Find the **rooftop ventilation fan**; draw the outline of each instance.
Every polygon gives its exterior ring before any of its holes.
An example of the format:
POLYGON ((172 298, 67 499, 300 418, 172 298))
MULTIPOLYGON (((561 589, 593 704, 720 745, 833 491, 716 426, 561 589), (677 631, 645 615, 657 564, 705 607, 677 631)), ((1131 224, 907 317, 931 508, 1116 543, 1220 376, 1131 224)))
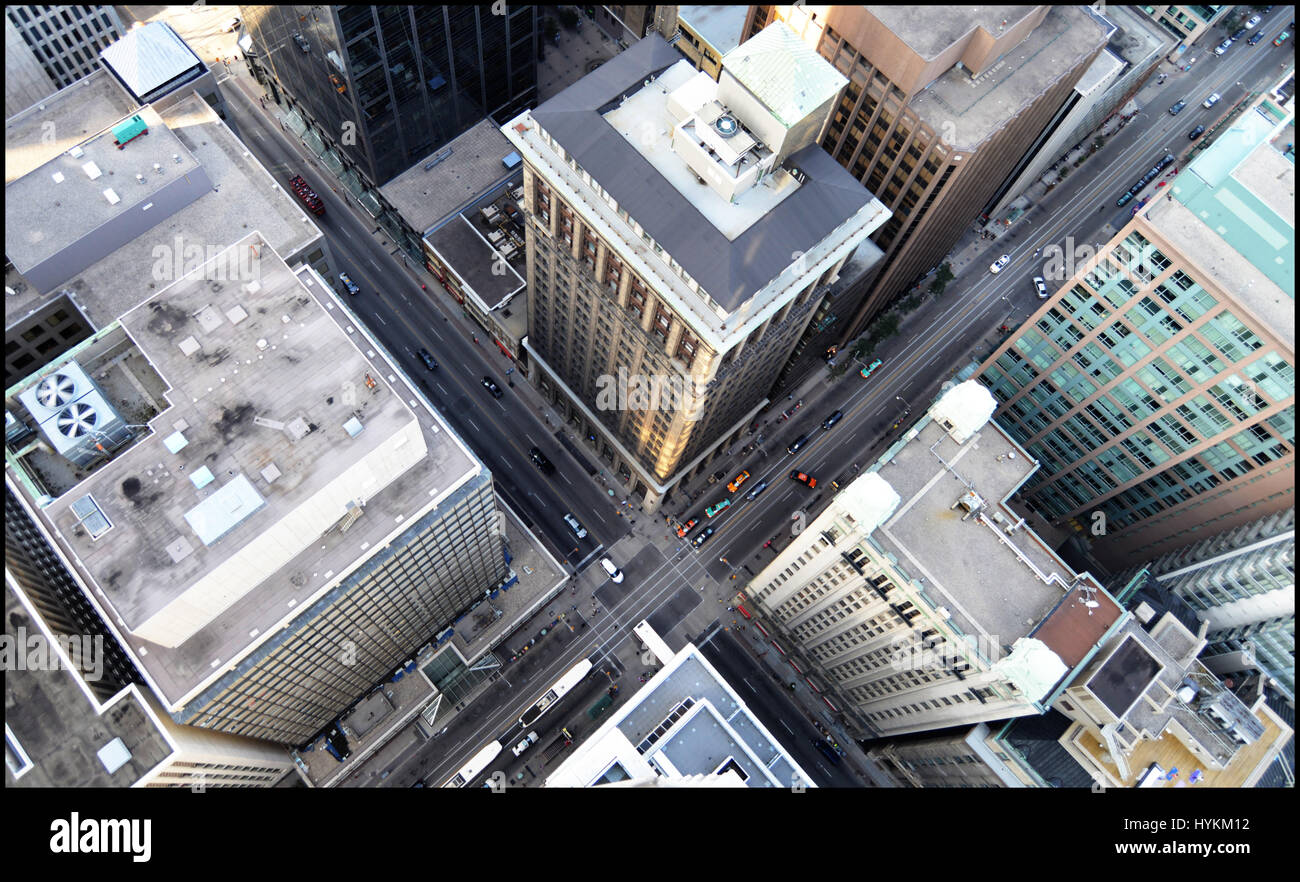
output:
POLYGON ((713 124, 716 131, 725 138, 730 138, 739 132, 740 128, 738 121, 732 116, 724 114, 718 117, 713 124))
POLYGON ((55 420, 60 432, 69 438, 79 438, 92 432, 99 421, 99 415, 95 409, 89 405, 78 401, 64 409, 55 420))
POLYGON ((66 405, 76 397, 76 382, 70 375, 60 373, 46 378, 39 383, 36 392, 36 398, 42 405, 52 410, 66 405))

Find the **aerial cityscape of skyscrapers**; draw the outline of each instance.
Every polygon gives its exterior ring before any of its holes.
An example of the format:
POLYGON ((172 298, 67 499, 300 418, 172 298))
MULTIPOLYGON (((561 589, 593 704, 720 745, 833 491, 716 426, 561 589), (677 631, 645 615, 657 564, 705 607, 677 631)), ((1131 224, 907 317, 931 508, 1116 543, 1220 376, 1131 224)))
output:
POLYGON ((540 6, 6 7, 6 785, 17 788, 740 788, 1264 789, 1294 787, 1295 121, 1292 7, 540 6))

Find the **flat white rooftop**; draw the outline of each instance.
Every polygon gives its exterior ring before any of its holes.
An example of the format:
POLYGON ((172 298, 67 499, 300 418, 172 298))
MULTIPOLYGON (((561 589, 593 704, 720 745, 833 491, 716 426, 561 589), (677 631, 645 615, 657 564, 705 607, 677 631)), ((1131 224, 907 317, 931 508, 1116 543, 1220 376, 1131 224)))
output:
POLYGON ((642 156, 727 239, 733 241, 800 188, 790 173, 780 169, 730 202, 703 183, 672 146, 672 133, 677 122, 668 109, 668 95, 695 77, 698 72, 685 59, 659 75, 657 80, 628 97, 622 104, 604 115, 605 119, 642 156))
POLYGON ((119 149, 109 128, 57 155, 23 177, 5 185, 5 250, 20 273, 59 253, 150 200, 166 186, 199 170, 200 163, 150 106, 135 111, 148 127, 148 135, 140 135, 119 149), (105 194, 111 190, 119 200, 115 202, 105 194))
POLYGON ((37 513, 137 662, 167 701, 175 705, 219 675, 466 483, 483 473, 482 466, 360 330, 332 292, 310 269, 291 270, 255 232, 228 250, 230 254, 260 253, 254 289, 244 283, 190 274, 122 317, 123 348, 135 347, 164 380, 167 391, 147 434, 37 513), (179 643, 163 643, 134 632, 166 613, 194 632, 179 643), (76 504, 89 494, 113 527, 94 540, 77 526, 76 504), (216 573, 216 590, 238 596, 190 599, 187 593, 216 573), (364 509, 345 533, 332 528, 358 499, 364 509), (318 520, 285 534, 285 526, 305 512, 318 520), (214 480, 199 488, 188 476, 206 468, 214 480), (354 436, 345 426, 355 418, 364 428, 354 436), (249 556, 271 538, 274 546, 249 556))
MULTIPOLYGON (((77 306, 96 328, 105 327, 208 255, 257 228, 276 253, 295 260, 322 236, 312 217, 253 156, 202 97, 194 93, 170 105, 157 119, 160 125, 128 145, 153 176, 152 162, 174 169, 173 151, 197 164, 210 179, 212 188, 150 229, 147 235, 137 236, 56 287, 46 292, 29 283, 22 292, 6 299, 6 325, 44 307, 65 289, 73 291, 77 306), (181 149, 168 152, 163 146, 174 138, 181 149)), ((129 115, 133 107, 110 76, 101 69, 50 97, 44 104, 6 122, 6 176, 9 180, 14 162, 33 176, 32 186, 46 186, 38 173, 42 164, 59 160, 73 147, 129 115), (41 132, 51 130, 60 135, 52 144, 42 143, 41 132)), ((52 215, 35 218, 38 228, 66 240, 88 228, 75 200, 57 199, 58 205, 45 204, 52 215)), ((6 230, 17 229, 28 212, 17 209, 12 197, 6 205, 6 230)), ((127 168, 114 147, 104 164, 118 181, 127 168)), ((115 184, 123 197, 148 188, 137 183, 131 174, 125 186, 115 184)), ((31 247, 33 254, 42 251, 38 242, 31 247)), ((67 181, 60 186, 82 186, 67 181)), ((162 179, 175 180, 171 172, 162 179)))

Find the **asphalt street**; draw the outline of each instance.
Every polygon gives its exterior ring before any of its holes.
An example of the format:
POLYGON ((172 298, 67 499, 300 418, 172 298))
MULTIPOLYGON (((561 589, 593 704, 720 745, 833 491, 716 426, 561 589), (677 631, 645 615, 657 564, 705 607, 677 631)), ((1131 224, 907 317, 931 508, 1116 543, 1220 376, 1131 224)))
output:
POLYGON ((861 787, 864 783, 847 771, 845 758, 835 765, 812 745, 822 737, 806 716, 790 699, 790 695, 769 677, 761 675, 748 652, 731 631, 719 631, 701 647, 704 655, 742 697, 746 705, 819 787, 861 787))
MULTIPOLYGON (((1131 207, 1116 208, 1114 202, 1168 151, 1181 159, 1193 145, 1186 135, 1196 124, 1209 126, 1249 91, 1260 89, 1280 75, 1279 64, 1293 57, 1290 43, 1274 48, 1267 40, 1252 48, 1239 42, 1223 57, 1193 49, 1200 59, 1190 72, 1172 75, 1145 109, 1072 176, 1052 191, 1006 239, 990 244, 987 263, 1007 252, 1011 262, 997 274, 975 268, 952 282, 942 298, 908 324, 906 332, 877 347, 876 356, 884 362, 864 381, 855 365, 822 395, 807 399, 789 420, 778 419, 793 402, 778 398, 760 420, 761 448, 725 467, 727 477, 699 494, 694 502, 680 510, 680 519, 699 518, 693 537, 708 524, 716 533, 700 551, 713 578, 726 579, 732 566, 756 568, 790 541, 793 515, 802 511, 809 522, 832 495, 830 480, 854 476, 853 464, 865 469, 925 408, 943 383, 967 361, 990 331, 1003 324, 1018 325, 1040 306, 1030 278, 1045 274, 1051 291, 1074 274, 1075 261, 1067 260, 1055 279, 1045 253, 1035 258, 1034 251, 1055 244, 1081 264, 1086 257, 1079 247, 1099 248, 1131 218, 1131 207), (812 490, 786 477, 793 468, 815 476, 820 485, 812 490), (725 483, 744 469, 752 474, 738 492, 728 492, 725 483), (733 503, 710 520, 704 516, 705 508, 727 497, 733 503), (840 408, 845 418, 828 432, 820 429, 821 421, 840 408), (808 432, 812 438, 794 456, 786 453, 789 442, 808 432), (1166 109, 1184 97, 1189 104, 1178 116, 1171 116, 1166 109), (1214 91, 1222 96, 1216 107, 1205 109, 1200 103, 1214 91), (764 481, 769 487, 753 501, 747 493, 764 481), (762 545, 775 537, 771 550, 762 545)), ((1274 11, 1261 26, 1270 35, 1286 25, 1290 7, 1274 11)), ((1158 193, 1156 181, 1142 195, 1158 193)))
MULTIPOLYGON (((698 551, 685 540, 626 548, 625 583, 614 590, 598 567, 588 567, 575 578, 575 595, 566 591, 537 620, 563 614, 563 623, 501 670, 501 676, 436 736, 386 770, 383 786, 409 786, 420 779, 438 785, 485 743, 500 739, 506 748, 491 768, 528 787, 541 771, 539 753, 566 721, 585 718, 585 709, 613 682, 620 682, 619 702, 635 693, 640 666, 629 628, 650 616, 670 629, 686 616, 707 621, 716 598, 748 581, 742 568, 758 571, 766 539, 788 542, 792 514, 803 510, 810 520, 832 492, 829 482, 868 465, 1000 324, 1021 322, 1039 306, 1029 278, 1044 273, 1033 249, 1050 244, 1099 246, 1129 219, 1129 209, 1107 208, 1166 151, 1182 155, 1191 144, 1185 134, 1197 124, 1211 125, 1238 97, 1280 73, 1277 64, 1292 57, 1292 45, 1235 45, 1222 59, 1212 55, 1213 31, 1192 72, 1173 74, 1146 109, 1073 176, 1052 191, 1007 238, 991 246, 988 262, 1005 251, 1012 260, 998 275, 968 269, 951 284, 945 296, 909 319, 904 333, 877 348, 884 365, 863 381, 854 366, 845 377, 812 395, 790 421, 774 421, 791 402, 777 400, 762 418, 762 449, 724 465, 728 478, 747 467, 752 475, 738 493, 728 494, 724 482, 710 486, 682 514, 705 522, 703 507, 729 495, 734 504, 708 522, 718 533, 698 551), (522 737, 517 718, 530 703, 577 660, 586 657, 597 667, 541 724, 539 743, 516 760, 508 749, 522 737), (785 477, 793 467, 819 478, 812 490, 785 477), (820 429, 821 420, 838 408, 845 419, 828 432, 820 429), (813 437, 794 457, 785 446, 804 432, 813 437), (1173 118, 1164 109, 1184 97, 1188 108, 1173 118), (1207 110, 1199 102, 1216 90, 1223 100, 1207 110), (770 486, 755 500, 744 497, 763 480, 770 486)), ((496 476, 498 491, 557 554, 571 563, 588 562, 631 532, 608 495, 560 445, 556 432, 506 379, 510 361, 460 315, 459 308, 427 275, 412 270, 380 231, 348 206, 300 145, 258 102, 259 88, 237 62, 238 75, 222 77, 223 91, 247 146, 279 181, 302 173, 326 202, 327 214, 317 219, 339 267, 361 287, 358 296, 343 298, 496 476), (558 469, 549 480, 533 467, 526 454, 536 444, 558 469), (590 533, 578 541, 560 518, 572 510, 590 533), (505 392, 494 400, 479 382, 488 374, 505 392), (415 354, 427 348, 441 365, 430 372, 415 354)), ((811 745, 817 732, 750 652, 725 630, 714 635, 703 651, 820 786, 859 785, 842 764, 834 767, 811 745)), ((1285 24, 1286 7, 1265 18, 1269 38, 1285 24)), ((513 635, 498 653, 508 657, 524 638, 513 635)), ((517 633, 532 634, 533 622, 517 633)))

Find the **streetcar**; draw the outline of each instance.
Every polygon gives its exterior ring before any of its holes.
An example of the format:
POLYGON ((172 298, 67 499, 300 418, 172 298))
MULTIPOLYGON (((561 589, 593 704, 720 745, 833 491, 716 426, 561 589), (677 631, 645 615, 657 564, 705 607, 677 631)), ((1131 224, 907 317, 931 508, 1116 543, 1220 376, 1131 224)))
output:
POLYGON ((540 717, 548 711, 555 703, 583 680, 593 667, 590 660, 585 659, 572 667, 555 683, 520 717, 519 721, 526 729, 532 727, 540 717))
POLYGON ((467 786, 484 771, 491 762, 499 755, 503 748, 499 741, 493 741, 479 751, 450 779, 442 786, 448 788, 462 788, 467 786))

